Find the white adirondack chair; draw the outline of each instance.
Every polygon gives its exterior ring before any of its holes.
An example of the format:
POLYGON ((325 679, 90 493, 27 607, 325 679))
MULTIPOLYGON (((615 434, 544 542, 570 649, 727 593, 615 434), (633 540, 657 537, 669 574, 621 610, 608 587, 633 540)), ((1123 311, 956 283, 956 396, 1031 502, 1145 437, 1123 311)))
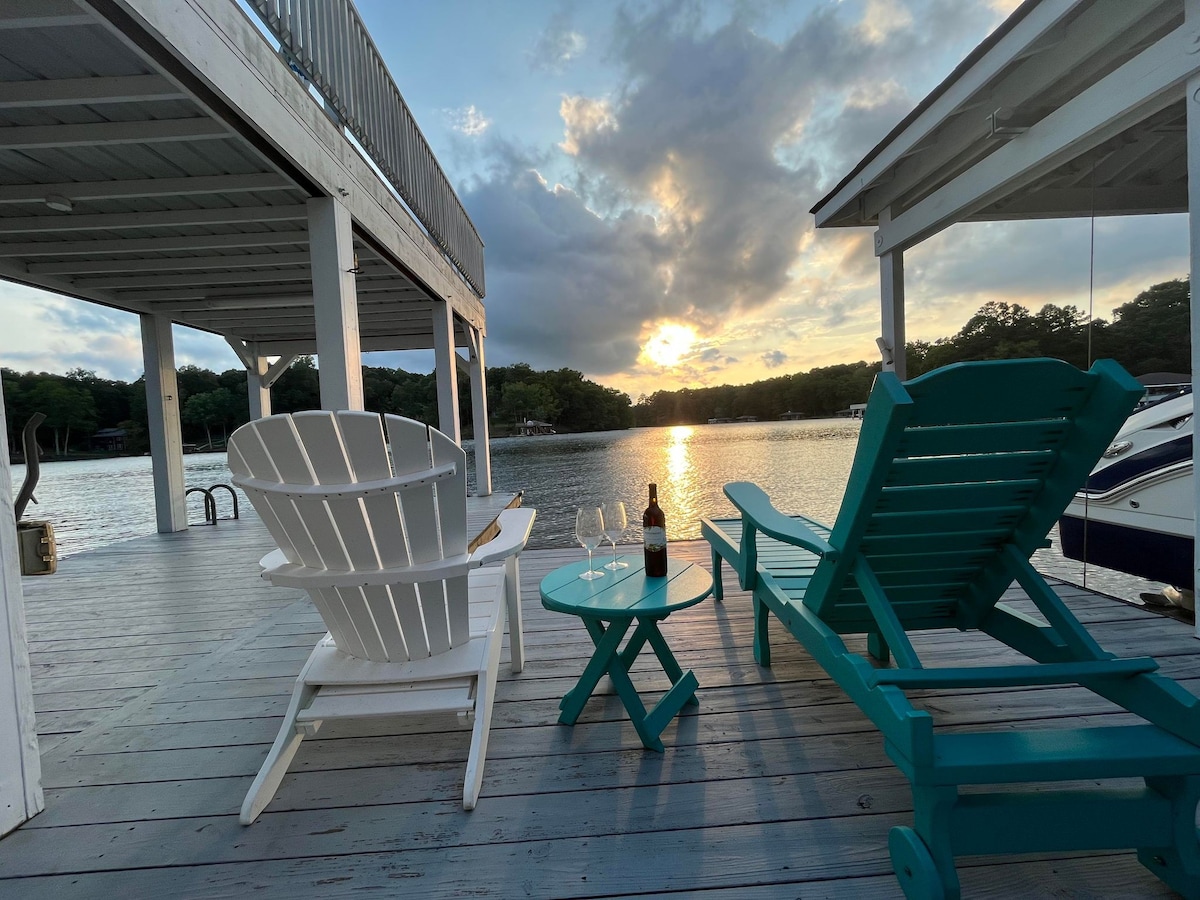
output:
POLYGON ((315 734, 324 719, 455 712, 475 719, 463 795, 464 809, 474 809, 480 789, 507 608, 513 672, 523 666, 518 561, 536 514, 530 509, 505 510, 499 517, 500 535, 468 554, 465 452, 441 432, 410 419, 359 412, 315 411, 269 417, 242 425, 228 442, 233 482, 246 493, 280 548, 262 558, 263 576, 276 585, 306 589, 329 630, 304 664, 278 736, 242 805, 241 822, 249 825, 272 799, 303 738, 315 734))

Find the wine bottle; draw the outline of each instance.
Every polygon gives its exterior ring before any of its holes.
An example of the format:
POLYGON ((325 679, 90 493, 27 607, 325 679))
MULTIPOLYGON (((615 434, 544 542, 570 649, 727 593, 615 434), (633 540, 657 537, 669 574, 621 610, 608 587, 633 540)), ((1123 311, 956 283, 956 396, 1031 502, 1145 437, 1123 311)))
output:
POLYGON ((649 486, 649 504, 642 516, 644 544, 645 573, 647 577, 663 577, 667 575, 667 542, 665 524, 665 516, 657 501, 657 485, 652 482, 649 486))

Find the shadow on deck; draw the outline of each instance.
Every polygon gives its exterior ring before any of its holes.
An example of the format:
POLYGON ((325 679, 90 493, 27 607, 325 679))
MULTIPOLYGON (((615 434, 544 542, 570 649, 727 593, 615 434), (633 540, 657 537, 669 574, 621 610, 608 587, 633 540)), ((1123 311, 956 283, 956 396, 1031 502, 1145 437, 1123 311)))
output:
MULTIPOLYGON (((879 734, 792 640, 778 632, 772 671, 752 661, 749 600, 727 576, 725 604, 703 603, 673 616, 663 628, 682 665, 696 671, 700 704, 666 728, 666 754, 644 751, 607 681, 574 728, 557 725, 558 702, 590 657, 591 643, 577 620, 542 610, 536 585, 548 571, 581 555, 571 550, 529 551, 522 557, 528 661, 516 677, 503 665, 483 787, 477 810, 463 813, 460 794, 470 730, 443 731, 446 721, 328 726, 304 744, 276 798, 253 827, 238 824, 239 805, 277 730, 296 673, 323 628, 302 593, 269 587, 257 577, 257 559, 270 548, 262 526, 253 517, 211 528, 132 541, 65 560, 56 577, 24 581, 47 810, 0 842, 0 895, 17 897, 334 896, 373 891, 382 896, 609 897, 676 895, 728 900, 733 898, 901 896, 886 853, 888 829, 912 816, 907 782, 886 759, 879 734)), ((965 896, 1169 896, 1169 891, 1127 853, 959 860, 965 896)), ((1157 656, 1164 672, 1197 690, 1200 648, 1188 627, 1064 585, 1061 592, 1107 650, 1157 656)), ((1041 687, 1021 691, 944 693, 930 698, 949 727, 1124 715, 1086 690, 1041 687)), ((923 635, 915 643, 932 660, 965 654, 1004 660, 989 644, 955 632, 923 635)), ((635 665, 635 682, 652 694, 667 684, 648 653, 635 665)), ((706 543, 672 544, 674 555, 708 565, 706 543)))

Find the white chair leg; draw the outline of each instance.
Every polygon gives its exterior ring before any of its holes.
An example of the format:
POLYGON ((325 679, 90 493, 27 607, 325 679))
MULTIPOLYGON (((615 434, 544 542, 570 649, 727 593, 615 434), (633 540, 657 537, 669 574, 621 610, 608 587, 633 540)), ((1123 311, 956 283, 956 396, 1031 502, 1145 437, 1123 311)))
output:
POLYGON ((487 667, 480 670, 476 691, 472 740, 465 774, 463 804, 464 810, 473 810, 477 803, 482 781, 499 665, 501 636, 498 632, 494 637, 485 663, 487 667))
POLYGON ((519 557, 515 554, 506 560, 505 596, 508 609, 508 627, 510 638, 511 669, 514 674, 522 671, 524 663, 523 634, 523 617, 521 605, 519 557))
MULTIPOLYGON (((298 713, 309 705, 316 694, 317 689, 304 683, 301 679, 297 684, 279 732, 241 807, 240 820, 243 825, 251 825, 273 798, 306 733, 296 731, 296 720, 298 713)), ((307 733, 314 733, 316 728, 308 728, 307 733)), ((320 723, 312 723, 318 727, 320 723)))

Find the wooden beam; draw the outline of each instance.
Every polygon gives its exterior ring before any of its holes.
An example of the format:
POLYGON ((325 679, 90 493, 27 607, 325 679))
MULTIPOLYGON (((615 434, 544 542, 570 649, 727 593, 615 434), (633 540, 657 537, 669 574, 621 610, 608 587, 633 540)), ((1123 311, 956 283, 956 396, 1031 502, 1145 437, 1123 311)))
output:
POLYGON ((1096 216, 1121 215, 1142 215, 1171 212, 1180 213, 1188 211, 1188 186, 1185 182, 1167 185, 1147 186, 1132 184, 1120 187, 1092 189, 1088 187, 1063 189, 1047 188, 1005 198, 1000 202, 971 216, 971 221, 984 221, 1080 217, 1082 211, 1094 210, 1096 216))
POLYGON ((140 212, 99 214, 62 214, 39 216, 12 216, 0 218, 0 234, 18 234, 53 233, 98 230, 149 229, 164 227, 203 226, 294 221, 303 221, 307 217, 303 204, 288 204, 277 206, 263 206, 144 211, 140 212))
POLYGON ((452 304, 444 302, 435 302, 432 315, 432 333, 435 356, 435 368, 439 429, 456 443, 461 445, 461 434, 458 395, 455 343, 455 325, 452 304))
POLYGON ((322 409, 331 410, 360 410, 364 408, 358 313, 355 286, 352 221, 348 208, 333 198, 322 197, 308 200, 316 337, 321 370, 319 379, 322 409))
MULTIPOLYGON (((905 336, 905 283, 902 251, 894 251, 879 256, 881 283, 881 336, 878 342, 883 360, 883 370, 894 372, 901 381, 907 378, 905 336)), ((881 211, 879 218, 881 228, 890 220, 890 208, 881 211)))
POLYGON ((998 201, 1179 100, 1186 80, 1200 70, 1200 55, 1189 52, 1196 42, 1196 25, 1184 25, 1167 35, 1021 135, 876 231, 876 255, 910 247, 998 201))
POLYGON ((27 271, 32 275, 187 270, 264 268, 271 266, 307 266, 311 260, 307 252, 288 253, 263 253, 220 256, 117 260, 82 260, 66 262, 28 264, 27 271))
MULTIPOLYGON (((138 289, 160 288, 149 293, 145 299, 192 297, 199 298, 222 294, 221 286, 244 287, 244 291, 257 290, 254 286, 254 273, 239 272, 164 272, 151 275, 139 275, 134 272, 90 278, 76 278, 73 283, 80 288, 106 288, 128 293, 132 297, 138 289)), ((306 269, 284 269, 267 273, 259 280, 264 284, 276 286, 289 282, 309 282, 312 274, 306 269)), ((224 292, 231 292, 232 288, 226 287, 224 292)))
POLYGON ((223 193, 254 192, 276 190, 300 190, 293 181, 274 173, 255 173, 242 175, 201 176, 89 182, 69 182, 0 186, 0 203, 43 202, 47 195, 58 194, 74 200, 119 199, 165 196, 171 197, 223 193))
MULTIPOLYGON (((379 352, 395 350, 432 350, 432 339, 428 336, 404 334, 394 335, 363 335, 359 341, 362 352, 379 352)), ((268 339, 259 342, 261 351, 266 355, 274 356, 292 352, 297 355, 312 355, 316 353, 315 340, 299 337, 291 339, 268 339)))
POLYGON ((484 338, 482 332, 469 324, 463 323, 463 331, 468 345, 473 434, 477 496, 489 496, 492 492, 489 423, 487 395, 484 338))
POLYGON ((157 74, 128 76, 12 81, 0 83, 0 109, 33 108, 101 103, 127 103, 186 99, 188 95, 167 79, 157 74))
POLYGON ((0 257, 63 256, 79 255, 100 256, 118 253, 139 253, 261 247, 288 245, 308 245, 308 231, 290 231, 286 232, 262 231, 263 232, 178 236, 155 238, 127 238, 84 241, 49 241, 10 243, 0 242, 0 257))
POLYGON ((137 144, 231 138, 232 134, 222 122, 208 117, 191 117, 180 119, 57 125, 15 126, 0 128, 0 149, 7 150, 43 149, 82 146, 137 144))
POLYGON ((187 517, 178 396, 171 321, 165 317, 152 315, 142 315, 141 326, 153 477, 158 532, 165 533, 187 530, 187 517))
MULTIPOLYGON (((140 288, 198 288, 179 295, 199 297, 219 295, 221 291, 207 291, 203 289, 225 286, 243 286, 245 291, 256 290, 254 281, 273 286, 286 282, 307 282, 311 280, 311 272, 307 269, 265 271, 257 280, 254 273, 236 272, 213 272, 198 274, 187 272, 165 272, 149 276, 142 276, 134 273, 75 279, 74 283, 81 288, 106 288, 132 292, 140 288)), ((414 287, 410 281, 399 276, 389 267, 370 267, 361 277, 365 279, 359 293, 393 292, 399 295, 413 295, 428 296, 414 287), (391 277, 388 281, 374 280, 385 276, 391 277)), ((171 292, 154 293, 149 300, 159 296, 168 297, 171 292)))
POLYGON ((79 6, 69 0, 6 0, 0 7, 0 30, 17 30, 34 28, 77 27, 95 24, 96 19, 82 11, 79 6))

